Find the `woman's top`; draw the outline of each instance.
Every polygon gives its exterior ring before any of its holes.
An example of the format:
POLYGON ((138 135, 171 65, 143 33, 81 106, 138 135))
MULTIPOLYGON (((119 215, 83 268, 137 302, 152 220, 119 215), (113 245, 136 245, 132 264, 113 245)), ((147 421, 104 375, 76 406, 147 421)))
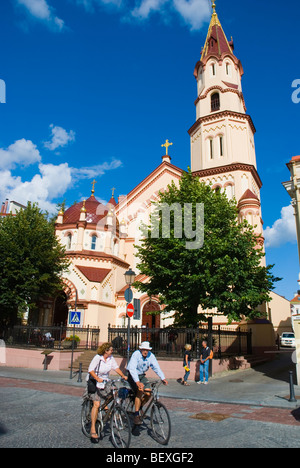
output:
POLYGON ((186 366, 187 364, 187 362, 186 361, 188 360, 188 363, 190 363, 191 359, 191 351, 189 350, 185 350, 183 362, 183 366, 186 366), (186 359, 186 355, 187 357, 187 360, 186 359))
MULTIPOLYGON (((107 381, 111 379, 109 379, 109 374, 111 370, 115 370, 119 368, 119 367, 116 361, 113 356, 110 356, 105 359, 102 355, 97 354, 92 360, 89 366, 86 380, 88 381, 90 376, 89 373, 92 371, 94 371, 98 377, 102 379, 107 381)), ((105 382, 97 382, 96 387, 102 389, 105 387, 105 382)))

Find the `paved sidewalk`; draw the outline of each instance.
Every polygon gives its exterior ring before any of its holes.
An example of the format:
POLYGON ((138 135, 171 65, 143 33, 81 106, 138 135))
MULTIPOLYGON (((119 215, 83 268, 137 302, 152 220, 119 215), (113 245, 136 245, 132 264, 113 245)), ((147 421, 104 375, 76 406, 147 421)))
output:
MULTIPOLYGON (((292 409, 300 407, 300 386, 294 385, 294 390, 297 402, 289 402, 290 395, 289 374, 290 370, 296 371, 291 359, 291 352, 278 353, 276 360, 252 369, 232 371, 226 372, 211 378, 208 385, 199 385, 195 382, 189 380, 190 386, 186 387, 181 385, 175 380, 169 380, 169 386, 160 386, 160 395, 163 397, 217 403, 226 403, 292 409)), ((84 389, 86 373, 82 374, 82 382, 78 382, 77 374, 70 380, 70 371, 57 371, 15 368, 0 366, 0 377, 21 379, 36 382, 45 382, 80 388, 84 389)), ((181 377, 182 369, 179 362, 179 377, 181 377)))

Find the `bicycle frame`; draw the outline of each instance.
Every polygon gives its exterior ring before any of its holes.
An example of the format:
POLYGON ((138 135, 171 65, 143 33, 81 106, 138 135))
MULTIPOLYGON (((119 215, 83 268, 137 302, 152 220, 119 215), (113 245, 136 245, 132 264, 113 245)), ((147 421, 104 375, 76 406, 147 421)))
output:
POLYGON ((163 382, 159 381, 156 381, 151 383, 152 390, 151 391, 151 396, 149 400, 149 401, 146 402, 146 409, 143 409, 143 401, 141 407, 141 408, 143 412, 143 418, 158 399, 158 388, 161 384, 163 382))

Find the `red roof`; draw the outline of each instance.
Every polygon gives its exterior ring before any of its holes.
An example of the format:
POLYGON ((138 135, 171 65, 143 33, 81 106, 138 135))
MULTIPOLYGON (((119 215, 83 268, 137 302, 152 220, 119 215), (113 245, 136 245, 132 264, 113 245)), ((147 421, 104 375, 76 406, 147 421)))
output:
MULTIPOLYGON (((96 223, 101 220, 105 216, 106 216, 108 211, 106 207, 102 205, 93 195, 85 201, 86 217, 86 222, 96 223)), ((78 222, 80 217, 81 210, 83 206, 84 202, 80 202, 73 205, 65 211, 63 219, 63 224, 72 224, 78 222)))
POLYGON ((294 303, 299 303, 300 301, 300 295, 297 295, 289 302, 294 303))
POLYGON ((247 189, 244 193, 242 197, 241 196, 240 201, 246 199, 253 199, 258 200, 257 194, 256 196, 250 189, 247 189))
POLYGON ((105 278, 111 270, 112 269, 108 269, 91 267, 80 266, 76 265, 76 266, 87 279, 92 282, 96 282, 101 283, 105 278))

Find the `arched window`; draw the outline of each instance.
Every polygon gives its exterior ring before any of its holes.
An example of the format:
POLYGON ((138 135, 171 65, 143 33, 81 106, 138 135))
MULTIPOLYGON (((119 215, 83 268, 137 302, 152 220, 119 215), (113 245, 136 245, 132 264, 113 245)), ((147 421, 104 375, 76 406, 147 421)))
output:
POLYGON ((219 135, 219 152, 220 156, 223 156, 224 154, 224 137, 221 135, 219 135))
POLYGON ((211 137, 209 140, 209 145, 210 159, 213 159, 214 157, 214 151, 213 140, 211 137))
POLYGON ((67 238, 66 247, 68 250, 71 249, 72 239, 72 235, 70 234, 68 234, 67 238))
POLYGON ((226 62, 226 74, 227 76, 231 76, 231 64, 228 62, 226 62))
POLYGON ((97 236, 95 235, 94 234, 91 238, 91 250, 96 250, 96 246, 97 236))
POLYGON ((211 112, 212 112, 216 111, 220 109, 220 97, 218 92, 211 94, 211 112))

